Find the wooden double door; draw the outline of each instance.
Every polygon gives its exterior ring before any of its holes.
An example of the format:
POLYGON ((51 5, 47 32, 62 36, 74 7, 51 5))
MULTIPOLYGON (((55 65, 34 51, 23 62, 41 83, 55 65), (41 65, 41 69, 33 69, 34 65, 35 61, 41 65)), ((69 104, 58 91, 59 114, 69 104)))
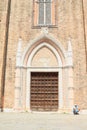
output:
POLYGON ((34 111, 57 111, 58 109, 58 73, 56 72, 32 72, 31 75, 31 96, 30 101, 31 99, 30 103, 31 101, 31 110, 34 111))

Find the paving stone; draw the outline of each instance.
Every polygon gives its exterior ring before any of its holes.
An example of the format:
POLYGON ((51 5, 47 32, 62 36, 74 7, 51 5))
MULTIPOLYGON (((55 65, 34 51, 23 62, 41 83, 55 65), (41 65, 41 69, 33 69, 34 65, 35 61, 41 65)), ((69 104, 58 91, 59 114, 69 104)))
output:
POLYGON ((87 130, 87 115, 78 115, 74 116, 76 115, 66 114, 60 114, 56 113, 54 114, 48 113, 50 114, 42 113, 32 113, 34 114, 30 113, 0 113, 0 130, 87 130))

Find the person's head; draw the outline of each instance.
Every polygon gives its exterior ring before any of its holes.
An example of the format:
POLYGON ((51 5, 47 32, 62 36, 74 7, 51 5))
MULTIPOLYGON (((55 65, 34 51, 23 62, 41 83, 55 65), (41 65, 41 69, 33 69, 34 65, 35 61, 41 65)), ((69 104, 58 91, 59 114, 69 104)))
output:
POLYGON ((75 106, 76 107, 77 107, 76 103, 75 106))

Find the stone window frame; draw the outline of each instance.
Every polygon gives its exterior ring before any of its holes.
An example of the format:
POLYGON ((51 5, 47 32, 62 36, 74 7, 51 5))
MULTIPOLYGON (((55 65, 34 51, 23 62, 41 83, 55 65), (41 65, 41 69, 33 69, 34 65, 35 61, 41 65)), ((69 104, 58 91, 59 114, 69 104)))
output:
POLYGON ((32 28, 39 28, 43 27, 56 28, 57 26, 58 17, 57 12, 57 0, 51 0, 52 3, 51 8, 51 24, 42 24, 42 25, 38 23, 39 16, 38 18, 39 13, 38 12, 39 8, 38 4, 38 0, 33 0, 33 4, 32 17, 32 28))

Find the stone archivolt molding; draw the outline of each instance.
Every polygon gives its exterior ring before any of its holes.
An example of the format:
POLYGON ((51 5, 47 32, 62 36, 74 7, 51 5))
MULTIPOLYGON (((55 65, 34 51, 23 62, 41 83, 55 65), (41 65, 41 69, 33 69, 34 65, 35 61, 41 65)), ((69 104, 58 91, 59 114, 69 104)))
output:
POLYGON ((21 66, 26 66, 27 64, 28 59, 32 52, 36 47, 41 46, 39 45, 44 46, 50 46, 48 48, 51 46, 53 48, 58 52, 58 54, 60 57, 64 66, 65 62, 66 62, 66 51, 65 51, 60 43, 61 42, 59 42, 54 38, 51 36, 47 34, 44 34, 39 37, 31 41, 30 42, 24 52, 22 56, 22 61, 21 59, 22 63, 21 61, 21 66), (42 45, 40 44, 44 44, 42 45))
MULTIPOLYGON (((73 66, 72 49, 71 42, 69 39, 68 44, 68 49, 69 50, 65 51, 62 45, 54 38, 48 34, 42 34, 41 36, 31 41, 30 42, 26 48, 23 54, 21 54, 21 47, 22 41, 23 40, 19 39, 17 55, 16 60, 17 58, 16 67, 16 75, 15 82, 16 80, 15 88, 15 96, 16 94, 15 101, 15 108, 19 108, 20 106, 20 102, 26 102, 26 105, 25 105, 26 109, 30 110, 30 81, 31 77, 30 76, 30 72, 35 72, 39 71, 39 72, 43 71, 43 70, 47 72, 48 71, 58 72, 59 74, 59 104, 59 109, 65 107, 64 104, 63 97, 64 93, 67 94, 68 94, 67 99, 64 99, 68 103, 66 103, 68 107, 72 107, 73 105, 73 90, 71 89, 67 89, 67 88, 72 88, 73 86, 73 72, 72 68, 73 66), (37 51, 41 49, 42 47, 46 47, 52 51, 56 58, 58 63, 58 67, 50 68, 49 66, 40 68, 39 67, 33 68, 31 65, 32 60, 37 51), (66 92, 63 92, 63 83, 66 79, 68 81, 65 86, 67 87, 66 89, 66 92), (25 88, 24 87, 22 82, 25 82, 25 88), (22 70, 22 68, 26 68, 26 71, 22 70), (64 67, 67 69, 63 70, 63 68, 64 67), (26 92, 21 91, 23 90, 23 88, 26 92), (22 97, 24 96, 22 95, 26 95, 26 97, 22 97), (26 101, 22 101, 25 99, 26 98, 26 101), (20 89, 16 89, 17 87, 20 89), (24 72, 24 76, 23 74, 24 72), (72 80, 71 78, 72 76, 72 80), (25 78, 27 79, 24 79, 25 78), (25 89, 26 88, 26 91, 25 89)), ((21 106, 24 105, 24 104, 21 104, 21 106)))

